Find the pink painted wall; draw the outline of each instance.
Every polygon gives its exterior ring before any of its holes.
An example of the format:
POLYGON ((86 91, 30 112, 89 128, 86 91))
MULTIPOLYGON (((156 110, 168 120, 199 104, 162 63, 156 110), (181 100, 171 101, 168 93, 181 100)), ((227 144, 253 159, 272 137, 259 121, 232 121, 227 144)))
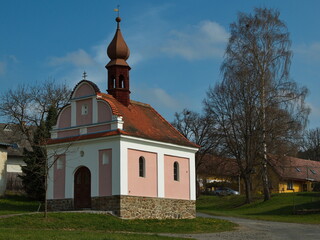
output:
POLYGON ((95 94, 95 92, 93 88, 87 83, 82 83, 76 90, 74 94, 74 97, 78 97, 91 95, 95 94))
POLYGON ((184 199, 190 199, 190 188, 189 165, 189 159, 166 155, 164 157, 164 163, 165 191, 165 198, 184 199), (173 165, 176 160, 179 164, 179 181, 174 181, 174 169, 173 165))
POLYGON ((100 101, 98 101, 98 122, 102 122, 111 121, 112 119, 112 113, 110 108, 107 103, 100 101))
POLYGON ((128 195, 139 196, 153 197, 157 197, 157 154, 152 152, 146 152, 132 149, 128 149, 128 195), (139 159, 141 156, 145 158, 145 177, 139 177, 139 159))
POLYGON ((106 149, 104 150, 99 150, 99 196, 111 196, 112 194, 112 150, 110 149, 106 149), (108 159, 108 163, 106 164, 103 163, 103 154, 105 153, 108 159))
POLYGON ((61 199, 65 198, 65 178, 66 160, 64 153, 63 155, 59 155, 54 157, 55 161, 54 166, 54 187, 53 198, 56 199, 61 199), (58 169, 58 161, 62 161, 60 162, 61 169, 58 169))
POLYGON ((111 124, 105 124, 101 125, 92 127, 88 127, 87 129, 87 133, 92 133, 106 131, 111 129, 111 124))
POLYGON ((77 117, 76 124, 79 125, 91 124, 92 122, 92 99, 88 99, 84 100, 80 100, 76 102, 76 115, 77 117), (82 107, 85 103, 88 107, 88 114, 86 115, 82 115, 82 107))
POLYGON ((71 126, 71 106, 69 106, 65 107, 61 112, 58 120, 58 128, 66 128, 71 126))
POLYGON ((80 135, 80 131, 79 129, 75 129, 73 130, 69 130, 58 132, 58 138, 60 138, 72 136, 76 136, 80 135))

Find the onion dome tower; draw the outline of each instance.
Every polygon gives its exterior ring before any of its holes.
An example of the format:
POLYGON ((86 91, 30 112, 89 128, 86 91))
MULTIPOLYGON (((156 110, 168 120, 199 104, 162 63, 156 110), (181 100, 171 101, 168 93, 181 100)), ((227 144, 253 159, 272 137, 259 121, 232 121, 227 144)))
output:
POLYGON ((124 105, 127 106, 130 104, 130 100, 129 75, 130 67, 126 61, 129 57, 130 51, 121 33, 120 29, 120 25, 121 17, 116 17, 117 27, 116 32, 112 40, 107 49, 107 54, 110 60, 106 67, 108 71, 108 87, 107 92, 124 105))

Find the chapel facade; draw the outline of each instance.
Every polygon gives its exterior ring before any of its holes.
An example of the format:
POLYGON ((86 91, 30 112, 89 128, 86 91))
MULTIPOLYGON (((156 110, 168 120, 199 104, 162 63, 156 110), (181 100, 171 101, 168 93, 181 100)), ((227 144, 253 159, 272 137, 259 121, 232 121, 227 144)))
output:
POLYGON ((113 39, 106 50, 110 60, 106 67, 108 74, 108 86, 107 93, 101 92, 97 85, 85 78, 75 86, 70 98, 70 104, 66 105, 59 113, 56 126, 52 130, 50 139, 47 146, 48 154, 48 163, 50 167, 48 175, 48 189, 47 194, 49 210, 63 210, 86 209, 109 211, 122 218, 191 218, 195 217, 196 186, 195 181, 195 154, 199 146, 192 143, 181 134, 157 112, 150 105, 130 100, 130 82, 129 75, 130 67, 126 61, 129 57, 130 51, 120 31, 120 24, 121 18, 116 17, 117 28, 113 39))

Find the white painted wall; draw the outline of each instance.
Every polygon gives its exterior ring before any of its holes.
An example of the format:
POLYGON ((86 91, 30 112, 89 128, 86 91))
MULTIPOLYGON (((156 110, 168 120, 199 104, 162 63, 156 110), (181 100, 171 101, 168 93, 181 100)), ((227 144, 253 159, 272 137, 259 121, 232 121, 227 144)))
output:
POLYGON ((5 147, 0 147, 0 195, 1 197, 4 193, 6 189, 7 177, 7 170, 6 172, 7 164, 7 148, 5 147))
MULTIPOLYGON (((60 154, 66 154, 66 179, 65 198, 73 198, 74 186, 74 174, 80 166, 84 166, 88 167, 91 173, 91 196, 99 196, 99 170, 98 168, 99 150, 104 149, 112 149, 112 195, 128 195, 128 149, 133 149, 157 153, 158 185, 158 197, 164 198, 164 155, 170 155, 189 159, 190 173, 190 199, 195 201, 196 197, 195 166, 195 156, 196 148, 186 147, 177 145, 121 135, 116 136, 79 141, 71 144, 61 144, 60 147, 49 145, 48 148, 48 156, 60 154), (84 151, 84 157, 80 156, 80 151, 84 151)), ((47 199, 53 199, 53 168, 51 168, 49 172, 47 199)), ((53 161, 52 156, 49 161, 53 161)))
MULTIPOLYGON (((49 162, 53 162, 53 156, 59 154, 66 154, 66 177, 65 198, 73 198, 74 194, 74 175, 77 169, 82 166, 86 166, 90 170, 91 174, 91 197, 99 196, 99 150, 104 149, 112 149, 112 194, 117 196, 120 192, 120 186, 119 182, 120 176, 120 163, 119 161, 120 157, 120 153, 119 136, 113 136, 115 137, 102 138, 86 140, 75 142, 71 144, 61 144, 60 146, 54 145, 56 146, 49 145, 48 150, 49 162), (83 157, 79 156, 81 151, 85 152, 84 153, 83 157)), ((53 199, 53 166, 49 171, 47 199, 53 199)))

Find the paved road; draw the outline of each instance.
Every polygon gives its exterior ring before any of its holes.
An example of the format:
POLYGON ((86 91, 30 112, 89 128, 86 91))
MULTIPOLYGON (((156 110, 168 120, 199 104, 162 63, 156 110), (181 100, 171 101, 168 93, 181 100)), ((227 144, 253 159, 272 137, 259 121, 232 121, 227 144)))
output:
POLYGON ((218 233, 202 234, 184 234, 179 236, 188 238, 192 238, 200 240, 320 240, 320 225, 302 224, 291 223, 275 222, 255 220, 246 219, 230 217, 213 216, 205 214, 199 213, 198 212, 197 216, 204 217, 222 219, 230 221, 239 224, 239 228, 235 231, 218 233))

